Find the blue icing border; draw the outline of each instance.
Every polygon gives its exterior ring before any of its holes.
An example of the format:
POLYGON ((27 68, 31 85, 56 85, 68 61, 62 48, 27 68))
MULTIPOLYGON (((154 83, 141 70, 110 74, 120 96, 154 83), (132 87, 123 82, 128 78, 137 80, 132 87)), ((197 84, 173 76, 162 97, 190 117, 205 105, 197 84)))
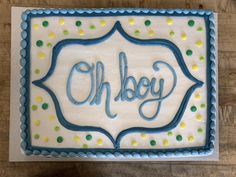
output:
MULTIPOLYGON (((22 66, 21 73, 21 81, 20 79, 21 87, 20 92, 21 96, 20 99, 21 107, 20 105, 21 119, 21 147, 25 152, 28 155, 36 154, 34 155, 57 156, 63 156, 72 157, 76 156, 83 157, 99 157, 124 158, 128 157, 139 158, 164 158, 172 156, 176 157, 183 156, 203 156, 212 153, 214 149, 215 135, 216 107, 216 66, 215 55, 216 51, 215 46, 215 29, 214 16, 211 11, 193 10, 183 10, 179 9, 175 10, 169 10, 161 9, 163 10, 147 9, 92 9, 79 10, 59 9, 40 9, 36 10, 26 10, 22 15, 22 21, 21 26, 22 30, 21 37, 22 38, 21 45, 21 53, 20 65, 22 66), (206 25, 207 47, 207 91, 208 89, 207 98, 207 113, 208 117, 207 121, 206 142, 205 146, 184 148, 164 149, 118 149, 120 148, 112 149, 89 149, 63 148, 48 148, 32 146, 31 141, 29 123, 29 117, 30 103, 29 97, 30 89, 29 91, 30 65, 30 34, 30 19, 35 17, 54 16, 81 16, 85 17, 98 16, 130 16, 128 15, 143 16, 194 16, 203 17, 206 25)), ((116 139, 119 141, 121 137, 130 132, 136 132, 136 130, 132 129, 124 132, 116 139)), ((190 89, 202 85, 201 81, 196 80, 200 85, 194 84, 190 89)), ((130 36, 129 36, 128 40, 137 40, 130 36)), ((155 39, 151 39, 151 41, 155 41, 155 39)), ((142 130, 144 131, 150 132, 144 129, 142 130)), ((111 139, 113 143, 116 142, 111 139)))

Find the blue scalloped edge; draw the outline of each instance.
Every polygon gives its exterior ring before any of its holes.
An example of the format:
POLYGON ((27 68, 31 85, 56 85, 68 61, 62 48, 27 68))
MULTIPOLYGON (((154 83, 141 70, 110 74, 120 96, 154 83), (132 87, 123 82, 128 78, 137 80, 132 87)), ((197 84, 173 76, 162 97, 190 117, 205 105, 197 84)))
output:
POLYGON ((188 10, 180 9, 172 10, 162 9, 158 10, 154 9, 34 9, 32 10, 27 10, 22 13, 21 31, 21 48, 20 53, 21 57, 20 62, 21 68, 20 73, 21 77, 20 82, 21 86, 20 91, 20 111, 21 115, 20 118, 21 126, 20 124, 21 132, 21 148, 26 155, 40 155, 50 157, 70 157, 93 158, 155 158, 180 157, 203 156, 209 155, 213 153, 215 144, 216 118, 216 105, 217 93, 216 86, 217 88, 216 79, 216 49, 215 45, 216 41, 216 37, 214 15, 212 11, 196 10, 188 10), (80 16, 111 16, 138 15, 142 16, 147 15, 160 15, 166 16, 170 15, 175 16, 185 16, 187 15, 204 17, 206 22, 207 34, 207 91, 211 90, 210 95, 208 92, 207 101, 207 107, 208 113, 206 141, 206 146, 197 147, 172 149, 158 149, 154 150, 140 149, 127 149, 112 151, 112 149, 87 149, 89 150, 67 148, 67 149, 50 148, 36 147, 31 146, 30 139, 29 120, 28 122, 29 112, 28 96, 29 84, 29 66, 30 60, 27 61, 27 57, 29 60, 29 51, 26 50, 29 45, 26 40, 30 37, 25 30, 29 30, 29 21, 31 15, 43 16, 52 15, 59 15, 70 16, 74 14, 80 16))

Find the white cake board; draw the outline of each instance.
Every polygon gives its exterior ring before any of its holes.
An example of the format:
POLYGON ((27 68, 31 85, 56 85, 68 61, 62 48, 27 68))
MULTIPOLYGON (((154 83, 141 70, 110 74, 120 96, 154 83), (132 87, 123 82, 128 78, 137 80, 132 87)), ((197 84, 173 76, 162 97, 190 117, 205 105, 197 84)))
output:
MULTIPOLYGON (((19 103, 20 94, 19 89, 20 91, 20 51, 21 29, 20 25, 21 21, 21 14, 24 10, 33 8, 17 7, 12 7, 11 18, 11 79, 10 102, 10 123, 9 156, 9 161, 13 162, 28 161, 219 161, 219 145, 218 116, 217 114, 216 129, 216 133, 215 150, 213 154, 209 156, 205 157, 183 157, 169 158, 143 159, 118 159, 98 158, 94 159, 84 158, 86 159, 78 158, 55 158, 53 157, 49 158, 41 156, 29 156, 25 155, 21 152, 20 145, 21 138, 20 137, 20 114, 19 107, 20 101, 19 103)), ((216 26, 216 33, 217 35, 218 20, 217 15, 215 12, 216 26)), ((216 66, 218 66, 217 60, 218 56, 216 53, 216 66)), ((218 109, 218 98, 217 100, 217 111, 218 109)), ((218 77, 218 70, 217 72, 216 72, 218 77)), ((217 91, 218 94, 218 88, 217 91)))

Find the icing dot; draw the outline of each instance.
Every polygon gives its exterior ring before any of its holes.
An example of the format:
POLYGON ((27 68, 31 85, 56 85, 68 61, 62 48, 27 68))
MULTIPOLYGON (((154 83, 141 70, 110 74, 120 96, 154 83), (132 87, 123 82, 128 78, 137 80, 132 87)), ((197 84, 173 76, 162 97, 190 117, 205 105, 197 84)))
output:
POLYGON ((143 133, 141 133, 141 138, 143 139, 147 139, 147 134, 143 133))
POLYGON ((75 25, 78 27, 82 25, 82 22, 78 20, 78 21, 75 22, 75 25))
POLYGON ((193 27, 195 23, 194 20, 189 20, 188 22, 188 26, 193 27))
POLYGON ((155 35, 155 32, 153 30, 149 30, 148 33, 149 36, 151 37, 155 35))
POLYGON ((35 102, 40 103, 44 100, 43 99, 41 96, 37 96, 36 98, 35 96, 35 102))
POLYGON ((96 29, 95 25, 90 25, 89 29, 91 30, 95 30, 96 29))
POLYGON ((39 139, 40 137, 40 135, 38 134, 34 134, 34 139, 39 139))
POLYGON ((40 120, 35 120, 34 123, 35 126, 39 126, 40 124, 40 120))
POLYGON ((39 30, 39 25, 38 24, 34 24, 33 27, 34 30, 39 30))
POLYGON ((180 124, 180 128, 183 129, 187 128, 186 127, 186 123, 182 122, 180 124))
POLYGON ((132 27, 135 23, 134 19, 129 19, 129 23, 132 27))
POLYGON ((188 49, 186 52, 186 53, 187 56, 191 56, 193 52, 191 51, 193 50, 188 49))
POLYGON ((202 41, 198 41, 195 43, 198 48, 202 47, 203 45, 202 41))
POLYGON ((167 134, 168 136, 172 136, 173 134, 173 132, 169 131, 167 134))
POLYGON ((40 70, 39 69, 35 69, 34 73, 35 71, 35 74, 40 74, 40 70))
POLYGON ((38 47, 42 47, 43 45, 43 41, 41 40, 37 40, 36 43, 37 48, 38 47))
POLYGON ((55 120, 55 116, 53 115, 51 115, 47 118, 49 118, 49 122, 50 120, 51 122, 55 120))
POLYGON ((47 47, 51 48, 52 46, 52 44, 51 43, 47 43, 47 47))
POLYGON ((201 100, 201 95, 197 93, 196 95, 195 93, 195 99, 197 100, 201 100))
POLYGON ((62 143, 63 141, 64 140, 62 136, 58 136, 57 139, 57 143, 62 143))
POLYGON ((196 112, 197 111, 197 107, 195 106, 191 106, 191 108, 190 108, 192 112, 196 112))
POLYGON ((61 25, 64 25, 65 24, 65 20, 63 19, 59 19, 58 23, 61 25))
POLYGON ((199 59, 200 61, 204 61, 204 57, 202 56, 200 56, 199 59))
POLYGON ((47 110, 49 106, 48 107, 48 103, 43 103, 42 105, 42 109, 45 110, 47 110))
POLYGON ((50 140, 48 139, 50 138, 46 137, 42 140, 46 143, 50 140))
POLYGON ((173 32, 175 31, 170 31, 169 35, 172 37, 173 37, 175 33, 173 32))
POLYGON ((80 137, 76 135, 77 136, 74 136, 73 140, 75 143, 79 143, 80 141, 80 137))
POLYGON ((140 31, 139 30, 135 30, 134 32, 135 36, 139 36, 140 35, 140 31))
POLYGON ((48 27, 49 23, 48 21, 43 21, 42 24, 43 27, 48 27))
POLYGON ((100 26, 103 27, 107 26, 106 25, 106 21, 102 20, 100 22, 100 26))
POLYGON ((198 32, 202 32, 203 30, 203 28, 202 27, 198 27, 197 30, 198 32))
POLYGON ((132 146, 138 146, 138 142, 136 140, 132 140, 131 143, 132 146))
POLYGON ((69 35, 69 31, 67 30, 63 30, 63 34, 65 35, 69 35))
POLYGON ((192 70, 194 71, 198 71, 199 69, 198 65, 194 64, 192 66, 192 70))
POLYGON ((163 145, 165 146, 169 146, 169 142, 166 138, 164 141, 163 139, 163 145))
POLYGON ((88 145, 87 144, 83 144, 82 148, 87 149, 88 147, 88 145))
POLYGON ((155 146, 156 145, 156 141, 155 140, 151 140, 150 143, 151 146, 155 146))
POLYGON ((203 102, 200 106, 201 108, 205 108, 205 104, 203 102))
POLYGON ((46 58, 46 57, 45 53, 41 52, 38 53, 38 58, 42 60, 46 58))
POLYGON ((203 129, 202 128, 198 128, 197 131, 200 135, 201 134, 203 133, 203 129))
POLYGON ((86 140, 90 141, 91 139, 92 141, 92 135, 88 134, 90 135, 86 135, 86 140))
POLYGON ((54 128, 54 132, 55 130, 56 132, 60 130, 60 127, 59 126, 55 126, 54 128))
POLYGON ((197 115, 196 116, 197 121, 201 122, 203 119, 203 117, 199 114, 197 115))
POLYGON ((97 145, 102 146, 103 145, 103 141, 100 137, 97 141, 97 145))
POLYGON ((80 36, 84 36, 84 31, 83 30, 79 30, 78 33, 80 36))
POLYGON ((187 40, 187 36, 186 33, 182 33, 181 36, 182 41, 183 40, 187 40))
POLYGON ((31 109, 34 111, 37 110, 37 105, 32 105, 31 109))
POLYGON ((54 32, 50 32, 49 31, 48 36, 50 39, 54 39, 56 37, 54 32))
POLYGON ((177 141, 182 141, 182 139, 183 139, 181 135, 177 135, 176 138, 177 141))
POLYGON ((190 143, 194 142, 194 137, 193 136, 189 136, 188 139, 188 140, 190 143))
POLYGON ((166 21, 168 25, 172 25, 173 24, 173 20, 171 18, 167 18, 166 21))
POLYGON ((149 20, 145 20, 144 24, 146 25, 144 26, 150 26, 151 25, 151 21, 149 20))

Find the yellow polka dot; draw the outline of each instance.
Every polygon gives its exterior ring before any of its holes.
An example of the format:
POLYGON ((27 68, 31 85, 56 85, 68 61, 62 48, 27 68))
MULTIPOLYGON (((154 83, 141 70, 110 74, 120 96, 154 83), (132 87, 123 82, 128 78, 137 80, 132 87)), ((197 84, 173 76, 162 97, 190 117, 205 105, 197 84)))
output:
POLYGON ((188 140, 190 143, 194 142, 194 137, 193 136, 189 136, 188 139, 188 140))
POLYGON ((34 123, 35 126, 39 126, 40 124, 40 120, 35 120, 34 123))
POLYGON ((65 24, 65 20, 63 19, 59 19, 58 23, 61 25, 64 25, 65 24))
POLYGON ((149 36, 152 37, 156 34, 155 33, 153 30, 149 30, 148 33, 149 36))
POLYGON ((49 117, 49 121, 51 121, 51 122, 55 120, 55 116, 54 115, 50 115, 49 117))
POLYGON ((132 27, 135 23, 134 19, 129 19, 129 23, 132 27))
POLYGON ((136 140, 132 140, 131 143, 132 146, 138 146, 138 142, 136 140))
POLYGON ((102 146, 103 145, 103 141, 100 137, 97 141, 97 145, 102 146))
POLYGON ((195 93, 195 98, 197 101, 201 100, 201 95, 197 93, 196 95, 195 93))
POLYGON ((198 65, 194 64, 192 66, 192 70, 194 71, 198 71, 199 69, 198 65))
POLYGON ((147 139, 147 134, 143 133, 141 133, 141 138, 143 139, 147 139))
POLYGON ((85 34, 83 30, 79 30, 78 33, 80 36, 84 36, 84 34, 85 34))
POLYGON ((75 143, 79 143, 80 141, 80 137, 76 135, 77 136, 74 136, 73 140, 75 143))
POLYGON ((200 47, 204 46, 203 45, 202 41, 197 41, 196 44, 196 46, 200 48, 200 47))
POLYGON ((46 58, 46 57, 45 53, 41 52, 38 53, 38 58, 42 60, 46 58))
POLYGON ((42 140, 46 143, 50 140, 48 139, 50 138, 46 137, 42 140))
POLYGON ((39 25, 38 24, 34 24, 33 27, 34 30, 39 30, 39 25))
POLYGON ((43 99, 41 96, 37 96, 36 98, 35 96, 35 102, 40 103, 44 100, 43 99))
POLYGON ((54 39, 56 36, 54 32, 50 32, 49 31, 48 36, 50 39, 54 39))
POLYGON ((203 118, 199 113, 196 117, 197 121, 201 122, 203 119, 203 118))
POLYGON ((165 146, 169 146, 169 142, 166 138, 164 141, 163 139, 163 145, 165 146))
POLYGON ((180 124, 180 128, 183 129, 187 128, 186 127, 186 123, 182 122, 180 124))
POLYGON ((171 18, 167 18, 166 21, 168 25, 172 25, 173 24, 173 20, 171 18))
POLYGON ((183 40, 187 40, 187 36, 186 33, 182 33, 181 36, 182 41, 183 40))
POLYGON ((103 27, 107 26, 106 25, 106 21, 102 20, 100 22, 100 26, 103 27))

